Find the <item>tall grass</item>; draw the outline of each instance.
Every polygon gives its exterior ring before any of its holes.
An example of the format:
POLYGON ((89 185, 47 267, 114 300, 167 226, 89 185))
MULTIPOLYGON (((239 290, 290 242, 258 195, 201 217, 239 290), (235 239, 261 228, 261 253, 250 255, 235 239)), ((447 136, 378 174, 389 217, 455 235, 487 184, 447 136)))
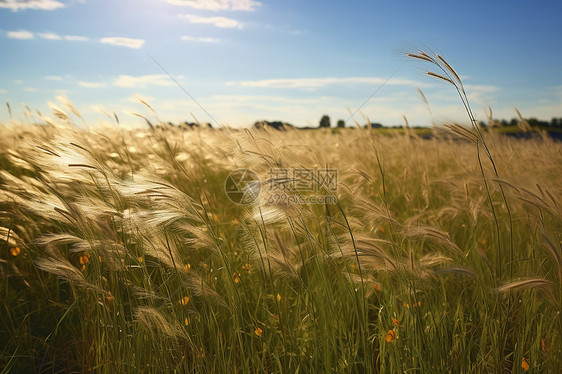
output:
MULTIPOLYGON (((7 372, 67 372, 72 371, 119 372, 441 372, 556 372, 562 365, 562 253, 561 246, 562 146, 546 138, 520 141, 477 128, 450 127, 450 132, 437 131, 432 139, 419 139, 412 130, 397 136, 380 136, 373 130, 296 131, 181 129, 163 124, 140 130, 126 130, 119 125, 85 130, 73 124, 78 111, 56 108, 57 119, 42 125, 3 124, 0 144, 0 277, 1 281, 0 366, 7 372), (272 185, 288 182, 271 178, 270 168, 326 169, 338 169, 337 204, 276 205, 268 203, 272 185), (247 167, 257 173, 262 181, 260 198, 247 207, 233 204, 224 192, 224 182, 231 170, 247 167)), ((302 193, 286 188, 288 194, 302 193)))

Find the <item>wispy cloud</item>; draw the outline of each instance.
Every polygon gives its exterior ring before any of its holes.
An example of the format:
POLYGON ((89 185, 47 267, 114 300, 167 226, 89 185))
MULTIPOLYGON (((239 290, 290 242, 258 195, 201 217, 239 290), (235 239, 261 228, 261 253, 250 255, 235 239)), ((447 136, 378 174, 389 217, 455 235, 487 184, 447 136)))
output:
POLYGON ((46 81, 47 80, 54 81, 61 81, 63 77, 54 75, 48 75, 50 76, 45 76, 46 81))
POLYGON ((222 17, 203 17, 192 15, 185 14, 179 16, 186 19, 191 23, 200 24, 210 24, 217 27, 222 28, 238 28, 240 29, 244 26, 236 20, 230 18, 222 17))
POLYGON ((88 39, 87 37, 81 36, 71 35, 67 35, 63 37, 65 38, 63 39, 70 41, 87 41, 88 39))
MULTIPOLYGON (((370 84, 377 85, 385 83, 386 79, 377 77, 342 77, 340 78, 330 77, 324 78, 302 78, 280 79, 266 79, 266 80, 227 82, 227 86, 255 87, 266 88, 293 89, 314 89, 336 84, 343 85, 370 84)), ((389 85, 422 86, 428 86, 425 83, 412 80, 402 79, 396 79, 388 80, 385 84, 389 85)))
POLYGON ((23 87, 22 90, 26 92, 36 92, 36 88, 32 87, 23 87))
POLYGON ((96 88, 105 87, 106 85, 105 83, 97 82, 91 82, 83 81, 79 81, 78 84, 79 86, 87 88, 96 88))
POLYGON ((220 39, 209 37, 201 37, 185 36, 181 36, 181 40, 184 41, 202 42, 205 43, 217 43, 221 40, 220 39))
MULTIPOLYGON (((63 36, 55 33, 49 32, 43 33, 37 33, 38 37, 49 40, 57 40, 78 41, 87 41, 88 37, 72 35, 67 35, 63 36)), ((18 39, 22 40, 29 39, 34 39, 36 35, 32 32, 27 30, 20 30, 16 31, 8 31, 6 34, 7 37, 13 39, 18 39)))
POLYGON ((162 86, 173 86, 174 84, 170 79, 168 75, 164 74, 154 74, 152 75, 135 76, 125 75, 120 75, 113 83, 114 86, 119 87, 145 87, 149 85, 162 86))
POLYGON ((29 39, 33 39, 35 35, 31 32, 26 30, 19 30, 17 31, 11 31, 7 32, 7 37, 13 39, 22 39, 20 40, 29 39))
POLYGON ((48 32, 46 33, 39 33, 38 36, 45 39, 52 40, 60 40, 63 38, 59 35, 54 33, 48 32))
POLYGON ((180 6, 188 6, 196 9, 213 10, 211 11, 227 10, 254 11, 258 7, 262 5, 262 3, 254 0, 167 0, 168 3, 173 5, 180 6))
POLYGON ((0 89, 0 94, 5 94, 9 92, 5 89, 0 89))
POLYGON ((29 9, 44 10, 53 10, 64 7, 66 5, 58 1, 52 0, 0 0, 0 8, 6 8, 16 11, 29 9))
POLYGON ((118 46, 131 48, 135 49, 139 49, 140 48, 144 45, 145 41, 142 39, 137 39, 121 37, 107 37, 105 38, 99 39, 101 43, 114 45, 118 46))

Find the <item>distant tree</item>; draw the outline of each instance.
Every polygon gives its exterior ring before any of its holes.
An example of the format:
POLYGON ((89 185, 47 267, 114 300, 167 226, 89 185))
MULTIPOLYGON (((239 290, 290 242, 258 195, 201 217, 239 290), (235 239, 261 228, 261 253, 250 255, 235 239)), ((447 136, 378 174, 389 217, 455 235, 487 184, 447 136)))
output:
POLYGON ((527 120, 528 124, 532 127, 538 126, 539 125, 539 121, 535 118, 531 118, 527 120))
POLYGON ((344 128, 345 126, 345 121, 341 119, 337 121, 337 127, 340 128, 344 128))
POLYGON ((327 115, 323 115, 320 120, 319 123, 319 127, 322 128, 330 128, 331 126, 330 117, 327 115))

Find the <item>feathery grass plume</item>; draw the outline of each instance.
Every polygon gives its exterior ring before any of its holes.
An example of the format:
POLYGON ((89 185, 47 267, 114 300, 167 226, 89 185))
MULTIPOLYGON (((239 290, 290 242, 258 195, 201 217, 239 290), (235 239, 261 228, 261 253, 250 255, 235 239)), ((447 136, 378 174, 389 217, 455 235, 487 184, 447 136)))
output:
MULTIPOLYGON (((487 144, 478 122, 474 117, 468 97, 461 80, 458 75, 452 68, 448 62, 438 54, 435 54, 436 57, 432 57, 423 52, 416 53, 407 55, 419 59, 419 55, 422 59, 433 64, 433 66, 437 67, 443 75, 436 73, 428 72, 428 74, 438 78, 443 79, 452 84, 455 88, 468 116, 475 134, 477 158, 481 173, 482 178, 488 197, 490 207, 496 225, 497 253, 498 258, 502 258, 502 246, 500 225, 498 219, 498 213, 493 203, 487 177, 483 165, 480 154, 481 149, 484 152, 493 170, 493 176, 499 179, 499 174, 493 157, 487 144)), ((503 202, 507 211, 509 218, 509 252, 510 250, 509 273, 511 279, 513 276, 514 253, 513 230, 513 220, 510 206, 502 186, 499 187, 503 202)), ((498 273, 500 279, 502 272, 502 263, 498 263, 498 273)), ((455 130, 460 130, 456 127, 455 130)))
POLYGON ((463 139, 475 144, 478 144, 478 135, 474 133, 469 129, 465 127, 455 123, 456 124, 447 124, 443 125, 448 129, 454 134, 458 136, 463 139))
POLYGON ((355 234, 353 243, 349 240, 347 240, 347 236, 342 237, 339 241, 343 244, 340 250, 332 252, 331 257, 338 257, 342 256, 348 259, 355 259, 356 255, 362 263, 374 270, 379 271, 386 271, 390 272, 400 270, 396 262, 396 260, 389 255, 384 247, 387 246, 392 246, 392 243, 386 240, 380 239, 376 239, 366 235, 361 235, 355 234))
POLYGON ((558 279, 560 291, 562 294, 562 249, 560 245, 556 246, 551 238, 547 233, 543 233, 542 247, 546 249, 547 252, 551 257, 555 263, 558 273, 558 279))
POLYGON ((86 122, 74 105, 66 96, 57 96, 57 100, 63 104, 68 110, 79 118, 85 123, 87 123, 86 122))
POLYGON ((68 282, 72 285, 83 290, 93 291, 102 294, 108 294, 106 291, 95 285, 87 281, 82 272, 75 266, 70 263, 64 256, 59 253, 53 253, 54 256, 48 257, 42 257, 35 259, 35 265, 40 269, 48 273, 50 273, 68 282))
POLYGON ((463 257, 464 253, 451 238, 448 233, 433 227, 427 226, 407 226, 403 228, 402 232, 405 237, 415 238, 417 237, 431 239, 440 244, 445 248, 449 250, 452 254, 463 257))
POLYGON ((156 308, 147 306, 140 306, 135 308, 134 317, 139 322, 148 330, 153 339, 161 336, 167 338, 177 339, 183 337, 182 329, 179 324, 180 323, 168 321, 156 308))
POLYGON ((531 131, 532 130, 530 125, 529 125, 528 121, 523 118, 520 112, 517 108, 514 107, 514 109, 516 113, 519 120, 517 123, 518 127, 525 133, 527 133, 531 131))
POLYGON ((503 125, 499 121, 493 118, 493 114, 492 109, 489 105, 487 108, 486 115, 488 119, 488 126, 493 127, 500 127, 503 125))
POLYGON ((555 286, 553 282, 543 278, 532 278, 528 279, 525 279, 509 282, 497 288, 496 291, 500 294, 506 294, 512 292, 518 292, 533 289, 537 290, 541 292, 550 300, 554 303, 557 303, 558 301, 554 295, 553 291, 553 287, 555 286))

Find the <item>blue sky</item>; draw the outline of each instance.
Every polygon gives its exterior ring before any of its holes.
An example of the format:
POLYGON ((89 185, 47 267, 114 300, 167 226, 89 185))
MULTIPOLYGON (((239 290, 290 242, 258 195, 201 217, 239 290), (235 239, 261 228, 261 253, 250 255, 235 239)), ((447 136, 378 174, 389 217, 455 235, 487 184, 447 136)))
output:
MULTIPOLYGON (((25 105, 52 117, 49 105, 63 107, 61 97, 68 97, 91 125, 108 119, 103 113, 117 113, 122 122, 136 123, 140 120, 130 113, 138 113, 154 119, 154 115, 137 100, 141 97, 152 106, 161 120, 216 122, 236 127, 250 125, 257 120, 284 120, 299 126, 316 126, 322 114, 328 114, 334 123, 338 119, 363 123, 365 118, 388 125, 401 124, 404 114, 411 124, 426 125, 454 120, 467 121, 453 87, 424 75, 429 67, 417 61, 405 62, 404 53, 427 47, 442 54, 461 75, 477 117, 485 120, 485 108, 492 107, 495 118, 515 118, 514 106, 525 116, 546 119, 562 116, 562 52, 560 25, 562 1, 394 1, 148 0, 0 0, 0 101, 10 103, 14 118, 27 121, 25 105), (203 106, 205 111, 178 86, 166 71, 203 106), (375 91, 373 96, 351 120, 350 115, 375 91), (426 95, 431 111, 421 100, 418 89, 426 95)), ((9 120, 8 109, 3 105, 0 109, 0 121, 9 120)))

